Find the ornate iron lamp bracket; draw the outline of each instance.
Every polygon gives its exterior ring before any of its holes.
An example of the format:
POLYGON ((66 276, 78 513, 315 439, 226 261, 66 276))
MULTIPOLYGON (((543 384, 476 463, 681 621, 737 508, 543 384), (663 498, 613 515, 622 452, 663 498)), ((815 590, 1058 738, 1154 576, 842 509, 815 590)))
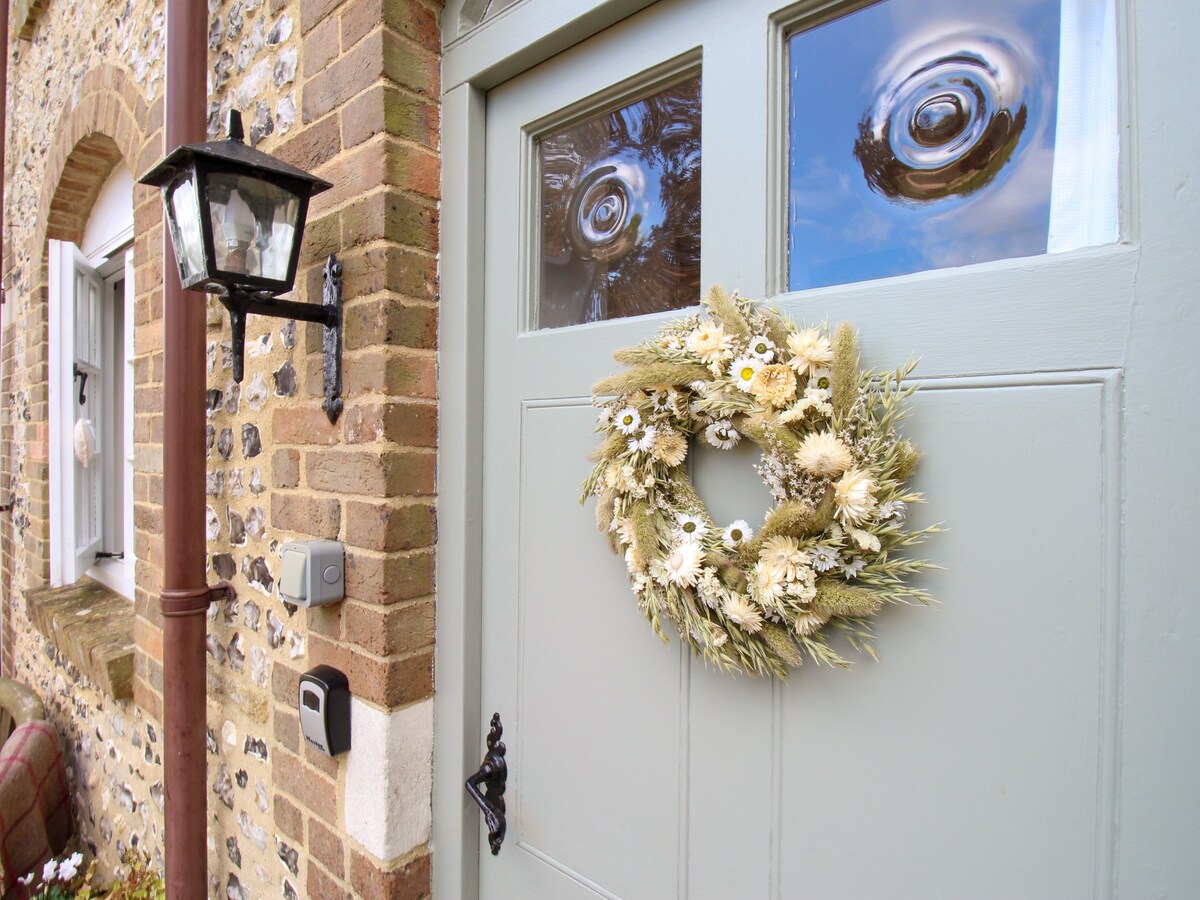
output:
POLYGON ((254 314, 316 323, 323 325, 323 365, 324 399, 322 405, 331 423, 335 424, 343 408, 342 389, 342 328, 343 324, 342 267, 335 255, 330 254, 323 269, 324 280, 321 305, 295 301, 281 300, 271 296, 233 288, 218 297, 230 314, 232 343, 232 364, 234 381, 240 383, 244 375, 245 324, 247 315, 254 314))

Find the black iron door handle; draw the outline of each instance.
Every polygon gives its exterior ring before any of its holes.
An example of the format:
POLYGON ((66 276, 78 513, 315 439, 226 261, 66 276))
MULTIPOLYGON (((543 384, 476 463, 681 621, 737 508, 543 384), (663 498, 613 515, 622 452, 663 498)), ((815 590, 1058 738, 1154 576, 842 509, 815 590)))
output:
POLYGON ((489 843, 492 855, 497 855, 504 838, 506 829, 504 793, 507 779, 506 748, 501 739, 503 728, 499 714, 495 713, 492 718, 487 743, 488 750, 479 769, 466 780, 465 789, 482 811, 489 831, 489 843), (479 790, 482 783, 485 790, 479 790))

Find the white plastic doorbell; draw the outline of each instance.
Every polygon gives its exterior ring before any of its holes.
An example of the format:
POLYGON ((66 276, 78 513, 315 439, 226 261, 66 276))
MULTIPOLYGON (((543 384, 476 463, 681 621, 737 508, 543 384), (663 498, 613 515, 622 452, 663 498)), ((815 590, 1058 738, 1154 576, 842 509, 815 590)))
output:
POLYGON ((344 547, 340 542, 326 540, 286 541, 281 550, 282 569, 279 585, 280 595, 284 600, 303 607, 320 606, 340 601, 344 598, 344 547))
POLYGON ((301 675, 299 683, 299 717, 305 740, 317 750, 331 756, 350 750, 350 696, 347 677, 339 670, 327 665, 319 665, 301 675))

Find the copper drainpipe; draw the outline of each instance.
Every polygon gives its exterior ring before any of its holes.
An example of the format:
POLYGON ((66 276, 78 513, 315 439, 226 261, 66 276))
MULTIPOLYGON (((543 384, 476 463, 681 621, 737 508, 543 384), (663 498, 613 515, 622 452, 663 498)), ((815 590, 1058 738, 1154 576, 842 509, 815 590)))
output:
MULTIPOLYGON (((205 658, 206 612, 209 600, 205 566, 205 351, 206 305, 201 296, 183 291, 169 238, 164 234, 163 516, 164 559, 162 588, 166 887, 169 900, 203 899, 207 894, 206 795, 206 667, 205 658)), ((206 140, 207 3, 203 0, 167 0, 167 38, 165 110, 165 150, 206 140)))

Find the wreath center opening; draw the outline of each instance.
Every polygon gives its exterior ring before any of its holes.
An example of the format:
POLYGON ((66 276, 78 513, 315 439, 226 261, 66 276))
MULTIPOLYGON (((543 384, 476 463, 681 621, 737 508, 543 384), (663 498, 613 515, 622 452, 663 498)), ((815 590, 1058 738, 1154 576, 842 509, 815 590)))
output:
POLYGON ((747 521, 755 530, 759 529, 767 512, 775 506, 775 502, 756 467, 761 466, 762 456, 761 449, 753 441, 743 440, 731 449, 722 449, 708 445, 703 438, 690 440, 689 454, 691 479, 697 494, 713 521, 722 528, 740 520, 747 521))

